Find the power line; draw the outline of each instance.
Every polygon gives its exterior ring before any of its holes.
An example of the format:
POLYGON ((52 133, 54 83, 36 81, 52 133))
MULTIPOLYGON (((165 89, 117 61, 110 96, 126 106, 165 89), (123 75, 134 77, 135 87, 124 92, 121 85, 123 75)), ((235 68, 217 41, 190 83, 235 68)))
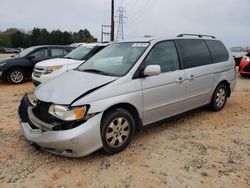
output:
POLYGON ((105 18, 104 23, 105 24, 109 23, 109 19, 110 21, 109 17, 111 9, 110 8, 110 3, 109 2, 111 1, 107 0, 104 0, 104 9, 105 15, 104 20, 105 18))
POLYGON ((121 8, 123 5, 124 0, 117 0, 115 4, 116 4, 115 7, 116 12, 120 6, 121 8))
POLYGON ((138 5, 137 7, 133 7, 132 11, 131 12, 130 17, 134 18, 136 16, 149 5, 152 1, 153 0, 145 0, 139 4, 138 5))
POLYGON ((127 1, 125 2, 128 2, 127 5, 125 3, 124 7, 126 7, 126 9, 128 12, 131 7, 135 7, 135 5, 140 1, 136 0, 130 0, 129 2, 127 1))
POLYGON ((107 14, 106 16, 107 11, 106 6, 106 0, 103 0, 103 5, 104 9, 103 14, 103 23, 106 23, 106 18, 107 14))
POLYGON ((148 4, 148 6, 144 6, 144 8, 136 14, 135 15, 133 18, 133 20, 128 23, 129 25, 133 24, 139 19, 143 16, 141 15, 144 15, 147 10, 148 12, 148 9, 154 6, 159 0, 156 0, 148 4))

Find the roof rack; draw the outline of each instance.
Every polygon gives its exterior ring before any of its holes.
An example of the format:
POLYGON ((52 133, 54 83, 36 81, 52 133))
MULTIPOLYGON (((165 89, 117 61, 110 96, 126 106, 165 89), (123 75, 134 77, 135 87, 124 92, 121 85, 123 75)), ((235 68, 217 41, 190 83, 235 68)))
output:
POLYGON ((200 38, 205 37, 210 37, 214 39, 216 39, 216 37, 211 35, 207 35, 197 34, 181 34, 177 35, 177 37, 190 36, 196 36, 200 38))

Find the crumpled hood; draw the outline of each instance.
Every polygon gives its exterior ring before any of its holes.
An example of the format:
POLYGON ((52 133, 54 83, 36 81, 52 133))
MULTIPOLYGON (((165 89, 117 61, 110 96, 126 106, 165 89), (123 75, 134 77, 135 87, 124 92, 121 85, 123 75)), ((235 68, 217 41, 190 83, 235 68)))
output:
POLYGON ((84 60, 76 60, 72 59, 60 58, 54 58, 56 59, 51 59, 45 60, 40 62, 35 65, 36 68, 42 67, 43 69, 43 67, 52 66, 57 66, 69 64, 80 63, 84 62, 84 60))
POLYGON ((113 81, 117 79, 117 77, 108 76, 104 75, 97 74, 84 72, 74 70, 66 73, 46 83, 39 85, 35 91, 35 97, 39 100, 46 102, 50 102, 56 104, 62 104, 67 105, 71 104, 74 100, 83 94, 97 87, 99 87, 113 81))

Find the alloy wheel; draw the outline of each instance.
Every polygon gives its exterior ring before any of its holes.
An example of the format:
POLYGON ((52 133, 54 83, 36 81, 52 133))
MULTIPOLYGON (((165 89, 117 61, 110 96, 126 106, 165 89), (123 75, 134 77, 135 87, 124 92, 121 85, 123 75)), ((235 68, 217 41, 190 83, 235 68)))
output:
POLYGON ((120 117, 116 118, 112 121, 111 122, 108 126, 106 133, 106 140, 109 146, 114 147, 118 147, 124 144, 128 138, 130 130, 130 125, 127 119, 123 117, 120 117))
POLYGON ((216 104, 218 108, 221 108, 224 104, 226 100, 226 93, 224 89, 225 88, 220 88, 216 94, 216 104))
POLYGON ((23 81, 24 77, 23 73, 17 70, 14 71, 10 74, 10 78, 13 83, 21 83, 23 81))

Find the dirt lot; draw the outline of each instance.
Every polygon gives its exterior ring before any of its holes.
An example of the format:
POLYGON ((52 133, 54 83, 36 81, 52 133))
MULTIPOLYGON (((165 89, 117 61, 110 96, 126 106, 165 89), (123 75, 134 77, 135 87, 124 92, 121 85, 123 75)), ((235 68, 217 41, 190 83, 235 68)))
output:
POLYGON ((7 58, 15 54, 4 54, 0 53, 0 60, 7 58))
POLYGON ((126 187, 170 187, 182 187, 186 188, 197 187, 240 187, 238 188, 250 187, 250 110, 249 106, 250 102, 250 79, 238 77, 238 81, 236 90, 228 101, 223 111, 216 113, 212 112, 207 109, 202 109, 187 113, 186 115, 160 125, 150 128, 143 132, 136 134, 130 146, 123 152, 119 154, 111 156, 107 156, 99 151, 87 157, 77 159, 65 158, 53 155, 37 150, 25 142, 19 126, 16 114, 20 99, 25 92, 31 93, 33 89, 31 82, 20 85, 11 85, 0 82, 0 169, 0 187, 92 187, 96 188, 126 187))

